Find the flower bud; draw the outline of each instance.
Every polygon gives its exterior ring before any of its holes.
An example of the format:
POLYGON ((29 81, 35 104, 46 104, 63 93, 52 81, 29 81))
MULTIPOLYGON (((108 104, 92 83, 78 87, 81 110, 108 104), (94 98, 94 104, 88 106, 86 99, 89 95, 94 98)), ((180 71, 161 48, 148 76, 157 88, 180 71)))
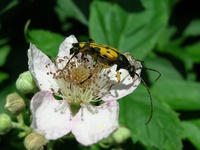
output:
POLYGON ((9 94, 6 98, 6 105, 3 107, 7 110, 11 112, 10 113, 14 115, 19 115, 17 114, 21 113, 25 106, 25 104, 24 100, 19 94, 15 93, 13 93, 9 94))
POLYGON ((12 127, 12 122, 10 116, 6 114, 0 114, 0 135, 3 135, 10 131, 10 130, 12 127))
POLYGON ((16 88, 20 91, 25 94, 33 93, 37 92, 38 89, 32 76, 30 72, 29 71, 25 71, 27 72, 23 72, 22 75, 21 73, 16 82, 16 88))
POLYGON ((24 144, 26 148, 26 149, 31 150, 44 150, 48 143, 48 140, 46 139, 45 138, 43 135, 40 135, 36 133, 30 133, 29 136, 28 134, 24 140, 24 144))
POLYGON ((129 138, 131 133, 130 133, 129 129, 124 127, 120 127, 116 132, 114 132, 112 136, 115 142, 119 144, 122 143, 129 138))

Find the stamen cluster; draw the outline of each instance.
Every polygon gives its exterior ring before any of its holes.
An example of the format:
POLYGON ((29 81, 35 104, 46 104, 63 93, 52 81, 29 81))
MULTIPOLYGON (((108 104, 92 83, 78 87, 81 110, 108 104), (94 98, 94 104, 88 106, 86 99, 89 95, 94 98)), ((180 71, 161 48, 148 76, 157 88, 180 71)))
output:
MULTIPOLYGON (((104 94, 109 94, 109 86, 111 86, 109 75, 110 71, 109 69, 104 69, 102 68, 102 64, 92 60, 89 60, 90 57, 83 55, 81 60, 76 57, 72 60, 69 62, 66 61, 70 59, 66 56, 65 56, 61 58, 57 57, 55 58, 55 62, 60 63, 67 62, 63 69, 58 69, 54 72, 50 71, 47 72, 47 75, 50 75, 57 83, 59 87, 59 91, 56 92, 53 88, 51 89, 54 94, 65 99, 69 101, 69 103, 94 102, 100 101, 102 96, 106 95, 104 94)), ((49 64, 46 65, 47 70, 51 70, 47 68, 49 68, 49 64)))

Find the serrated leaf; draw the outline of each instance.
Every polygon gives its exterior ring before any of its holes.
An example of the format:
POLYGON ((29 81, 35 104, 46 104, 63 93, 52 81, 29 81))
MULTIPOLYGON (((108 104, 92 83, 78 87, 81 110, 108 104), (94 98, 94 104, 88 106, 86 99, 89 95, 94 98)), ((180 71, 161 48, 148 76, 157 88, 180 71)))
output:
POLYGON ((62 41, 63 42, 65 38, 65 37, 55 33, 45 30, 30 30, 29 32, 28 30, 28 35, 29 39, 28 40, 32 43, 36 45, 36 47, 43 51, 44 53, 52 58, 53 58, 57 55, 59 47, 62 41))
MULTIPOLYGON (((0 46, 0 66, 3 66, 11 49, 12 48, 8 45, 3 45, 5 46, 0 46)), ((1 41, 1 40, 0 39, 0 41, 1 41)))
POLYGON ((162 53, 162 54, 166 54, 176 58, 182 61, 184 64, 187 71, 191 70, 193 66, 192 58, 185 52, 181 46, 181 45, 185 40, 186 38, 184 36, 178 37, 180 38, 173 39, 174 34, 177 32, 175 27, 170 27, 165 29, 160 37, 158 42, 157 45, 156 50, 162 53))
POLYGON ((147 148, 153 148, 170 150, 174 149, 179 150, 181 150, 182 145, 181 142, 181 128, 178 116, 169 106, 164 103, 159 101, 156 97, 153 97, 153 101, 154 109, 153 117, 149 123, 149 124, 145 125, 145 123, 148 119, 150 113, 150 109, 149 98, 147 93, 144 88, 139 88, 130 95, 120 101, 120 116, 122 119, 123 124, 131 130, 131 136, 133 141, 135 142, 139 141, 140 142, 147 148))
POLYGON ((189 120, 189 122, 193 123, 193 124, 199 128, 200 128, 200 119, 192 119, 194 120, 189 120))
POLYGON ((185 36, 199 36, 200 34, 200 20, 192 20, 189 24, 185 30, 183 34, 185 36))
POLYGON ((13 0, 9 1, 1 1, 0 4, 0 15, 1 15, 13 8, 19 4, 19 0, 13 0))
POLYGON ((192 59, 194 62, 199 63, 200 61, 200 42, 196 42, 198 43, 195 43, 191 45, 185 47, 185 50, 188 52, 185 54, 189 54, 189 55, 192 59))
POLYGON ((155 83, 155 79, 157 78, 158 74, 155 72, 151 71, 147 69, 147 70, 144 69, 143 71, 145 71, 148 73, 149 77, 149 78, 152 83, 158 84, 163 81, 170 80, 168 81, 175 80, 183 80, 183 78, 179 71, 176 69, 170 61, 166 59, 161 57, 149 56, 144 61, 144 67, 149 68, 155 69, 161 73, 161 76, 157 82, 155 83))
POLYGON ((72 0, 57 0, 57 5, 55 9, 55 10, 57 13, 61 21, 63 21, 67 19, 69 17, 71 17, 76 19, 85 25, 88 25, 88 21, 81 10, 78 8, 72 0))
POLYGON ((0 84, 10 76, 6 73, 0 71, 0 84))
POLYGON ((120 7, 118 4, 112 4, 104 2, 94 1, 91 5, 91 10, 90 21, 89 26, 90 26, 89 30, 91 38, 93 38, 97 43, 101 43, 109 45, 117 48, 123 52, 131 52, 136 58, 141 59, 146 56, 148 52, 152 49, 157 41, 160 34, 162 30, 163 30, 167 23, 168 18, 167 1, 149 1, 141 0, 144 8, 142 11, 133 13, 134 12, 129 12, 120 7))
POLYGON ((191 57, 184 51, 183 50, 181 47, 172 47, 170 48, 169 46, 169 51, 166 52, 175 58, 182 61, 184 64, 185 69, 188 71, 192 69, 193 67, 193 61, 191 57))
POLYGON ((151 90, 154 95, 160 99, 167 102, 171 107, 177 110, 199 110, 200 108, 200 103, 199 99, 200 95, 199 88, 200 90, 200 83, 193 82, 187 81, 181 81, 177 80, 167 81, 162 80, 155 86, 153 86, 151 90))
POLYGON ((198 150, 200 150, 200 141, 199 143, 200 139, 200 127, 195 124, 192 122, 187 121, 183 121, 182 124, 183 130, 183 134, 184 138, 188 139, 198 150))
POLYGON ((159 39, 158 40, 157 47, 156 47, 158 51, 163 52, 163 51, 167 51, 166 48, 168 48, 171 43, 171 39, 173 35, 177 32, 177 29, 174 27, 168 27, 166 28, 162 31, 159 39))

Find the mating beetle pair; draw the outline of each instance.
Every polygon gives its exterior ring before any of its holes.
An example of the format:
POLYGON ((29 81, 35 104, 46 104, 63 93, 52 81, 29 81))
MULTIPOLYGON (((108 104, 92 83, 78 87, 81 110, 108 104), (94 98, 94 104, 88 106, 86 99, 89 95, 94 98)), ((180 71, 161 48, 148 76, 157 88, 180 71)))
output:
MULTIPOLYGON (((139 77, 141 80, 141 81, 146 88, 150 97, 151 107, 151 114, 149 119, 146 124, 151 120, 153 111, 152 99, 151 94, 148 87, 142 78, 136 73, 136 69, 145 69, 151 70, 156 72, 160 74, 156 80, 161 76, 160 72, 159 72, 156 70, 148 68, 142 68, 144 67, 138 68, 136 68, 134 65, 130 64, 129 60, 127 59, 127 55, 126 55, 122 54, 120 51, 115 48, 105 45, 97 44, 91 39, 90 38, 87 42, 83 42, 75 43, 72 44, 72 48, 70 50, 70 55, 72 55, 72 56, 69 61, 69 63, 71 59, 79 53, 88 54, 92 56, 95 61, 98 61, 102 63, 103 64, 103 68, 107 68, 111 66, 116 64, 117 65, 116 74, 117 79, 117 83, 113 84, 110 88, 115 85, 116 85, 121 81, 119 69, 124 69, 128 71, 131 77, 134 78, 135 76, 135 75, 139 77)), ((137 60, 134 57, 129 54, 128 55, 130 55, 133 59, 137 60)))

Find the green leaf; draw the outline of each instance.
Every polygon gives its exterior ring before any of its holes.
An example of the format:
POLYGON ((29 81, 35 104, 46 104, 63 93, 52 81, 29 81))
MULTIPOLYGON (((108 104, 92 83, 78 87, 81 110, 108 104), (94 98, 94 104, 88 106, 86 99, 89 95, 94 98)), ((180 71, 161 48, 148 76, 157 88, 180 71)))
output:
POLYGON ((147 93, 143 88, 137 87, 139 88, 130 95, 121 100, 120 101, 120 112, 121 122, 123 122, 122 126, 123 125, 127 127, 131 130, 131 136, 133 141, 136 142, 138 141, 148 148, 153 148, 170 150, 174 149, 179 150, 181 150, 182 145, 181 142, 181 128, 178 116, 169 106, 164 103, 159 101, 156 97, 153 97, 153 101, 154 109, 153 117, 149 123, 149 124, 145 125, 145 123, 148 119, 150 113, 150 109, 149 98, 147 93))
POLYGON ((183 34, 185 36, 199 36, 200 34, 200 20, 192 20, 185 30, 183 34))
POLYGON ((154 85, 151 90, 154 95, 160 99, 167 102, 173 108, 177 110, 200 110, 200 103, 199 99, 200 95, 199 88, 200 90, 200 83, 192 82, 188 81, 170 80, 172 81, 166 80, 167 81, 162 80, 157 83, 155 87, 154 85))
POLYGON ((166 52, 169 54, 173 57, 177 59, 178 61, 178 59, 182 61, 184 64, 185 69, 188 71, 192 70, 193 66, 193 61, 191 57, 184 51, 183 52, 183 48, 179 47, 172 47, 170 48, 169 46, 169 50, 166 52))
MULTIPOLYGON (((0 66, 3 66, 5 63, 7 59, 8 54, 10 53, 11 49, 10 45, 7 44, 8 40, 9 39, 4 38, 6 39, 0 39, 0 66)), ((9 76, 10 75, 4 72, 0 71, 0 82, 1 84, 4 80, 8 79, 9 76)))
MULTIPOLYGON (((143 66, 147 68, 151 68, 156 70, 160 72, 161 74, 161 76, 160 79, 155 83, 158 84, 163 81, 179 80, 183 80, 183 78, 182 76, 169 60, 166 59, 161 57, 149 56, 144 61, 144 62, 143 66)), ((150 81, 154 83, 156 78, 157 78, 158 74, 155 72, 151 71, 147 69, 146 71, 148 74, 148 78, 149 76, 150 81)), ((145 71, 145 69, 142 70, 145 71)))
POLYGON ((163 31, 161 35, 157 44, 156 50, 163 54, 163 55, 166 54, 170 55, 175 58, 181 60, 184 64, 185 67, 187 71, 191 70, 193 66, 193 63, 191 57, 185 52, 181 46, 181 45, 185 40, 186 38, 184 36, 178 37, 180 38, 173 39, 174 34, 177 32, 176 28, 174 27, 169 27, 164 30, 163 31))
POLYGON ((44 53, 48 55, 52 58, 53 58, 57 55, 59 48, 60 44, 64 41, 65 37, 55 33, 49 31, 43 30, 30 30, 29 32, 28 30, 28 35, 29 39, 28 40, 32 43, 36 45, 36 47, 43 51, 44 53))
MULTIPOLYGON (((11 47, 8 45, 4 45, 0 46, 0 55, 1 53, 0 58, 0 66, 3 66, 6 60, 8 55, 11 50, 11 47)), ((1 38, 0 43, 4 44, 1 42, 5 40, 4 39, 2 39, 1 38)))
MULTIPOLYGON (((193 58, 180 46, 181 44, 185 39, 184 37, 179 37, 181 38, 171 41, 167 39, 160 38, 162 39, 159 40, 163 42, 160 42, 157 48, 159 48, 156 50, 163 54, 163 56, 166 55, 176 59, 182 61, 182 62, 184 65, 186 71, 191 71, 193 68, 193 60, 191 60, 195 58, 193 58)), ((198 59, 197 56, 196 59, 198 59)))
POLYGON ((140 59, 146 56, 149 51, 154 47, 158 39, 161 32, 165 27, 167 23, 168 17, 168 10, 166 6, 168 2, 166 1, 162 1, 158 0, 154 1, 150 1, 142 0, 142 2, 144 9, 139 12, 134 12, 136 13, 126 11, 117 4, 113 4, 104 2, 94 1, 91 5, 91 10, 89 26, 90 26, 89 30, 91 38, 93 38, 97 43, 106 44, 118 48, 120 51, 125 52, 130 51, 136 58, 140 59))
POLYGON ((169 50, 165 48, 168 48, 170 44, 171 47, 171 39, 173 36, 177 31, 178 30, 174 27, 170 27, 172 26, 165 28, 161 33, 160 38, 158 40, 157 47, 156 45, 156 50, 161 51, 159 52, 167 51, 169 50))
POLYGON ((183 130, 183 134, 184 138, 188 139, 198 150, 200 150, 200 141, 199 143, 200 139, 200 126, 199 126, 192 122, 187 121, 183 121, 182 124, 183 130))
POLYGON ((57 0, 57 5, 55 9, 55 10, 57 13, 59 17, 62 22, 67 21, 65 20, 69 17, 71 17, 76 19, 85 25, 88 25, 88 21, 81 10, 76 6, 72 0, 57 0))
POLYGON ((11 9, 15 7, 19 4, 19 0, 12 0, 10 1, 0 1, 0 15, 4 14, 5 13, 11 9))
POLYGON ((0 71, 0 84, 9 77, 9 74, 5 73, 0 71))
POLYGON ((185 47, 185 50, 188 52, 185 54, 189 54, 193 61, 197 63, 199 63, 200 61, 200 42, 196 42, 198 43, 195 43, 191 45, 185 47))
POLYGON ((190 120, 188 121, 194 124, 199 128, 200 128, 200 119, 196 119, 192 120, 190 120))

